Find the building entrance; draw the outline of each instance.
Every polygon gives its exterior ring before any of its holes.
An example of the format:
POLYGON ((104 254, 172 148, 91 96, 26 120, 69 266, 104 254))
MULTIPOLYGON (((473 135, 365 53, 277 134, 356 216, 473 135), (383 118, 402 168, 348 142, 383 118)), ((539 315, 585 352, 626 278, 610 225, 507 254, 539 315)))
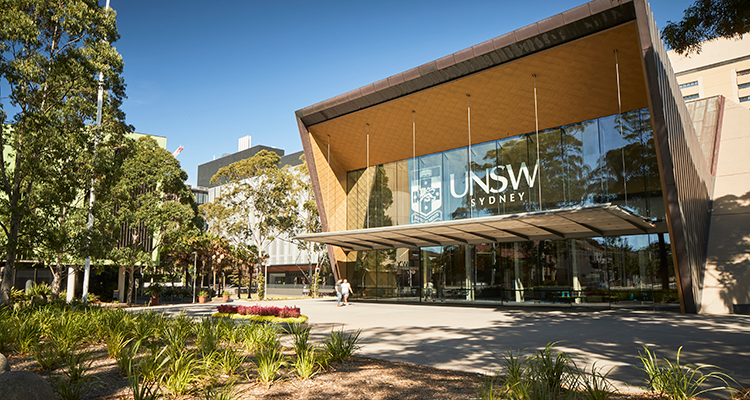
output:
POLYGON ((357 263, 351 272, 356 296, 363 298, 417 302, 466 302, 508 304, 564 304, 585 306, 628 305, 643 305, 678 302, 675 282, 666 234, 652 234, 611 237, 530 241, 506 243, 487 243, 357 252, 357 263))

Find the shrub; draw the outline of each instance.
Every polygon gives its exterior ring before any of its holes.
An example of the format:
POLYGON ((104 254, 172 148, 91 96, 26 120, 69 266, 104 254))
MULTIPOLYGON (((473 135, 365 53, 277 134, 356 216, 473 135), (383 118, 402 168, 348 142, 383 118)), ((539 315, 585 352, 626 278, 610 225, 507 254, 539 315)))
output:
POLYGON ((300 315, 300 308, 296 307, 285 307, 279 311, 278 317, 285 318, 298 318, 300 315))
POLYGON ((330 335, 324 342, 325 349, 327 358, 332 361, 342 361, 352 356, 358 349, 359 337, 361 333, 361 329, 351 334, 344 332, 343 327, 338 331, 332 330, 330 335))
POLYGON ((718 368, 711 365, 696 366, 692 364, 680 365, 680 354, 682 347, 678 348, 676 360, 673 362, 665 358, 662 366, 654 354, 644 346, 645 356, 640 353, 638 357, 645 367, 639 369, 646 372, 649 389, 668 395, 671 399, 680 400, 688 400, 707 392, 726 389, 731 390, 728 386, 728 380, 734 380, 725 373, 715 371, 704 373, 705 368, 718 368), (708 379, 716 379, 722 382, 723 386, 714 387, 703 389, 708 379))
POLYGON ((223 305, 219 305, 221 306, 217 306, 217 310, 219 313, 226 314, 231 314, 238 313, 238 308, 237 306, 223 305))
MULTIPOLYGON (((242 306, 237 307, 237 312, 241 315, 247 315, 270 316, 285 318, 298 318, 300 315, 300 307, 287 307, 281 308, 273 306, 263 307, 265 306, 255 306, 246 307, 242 306)), ((222 312, 220 307, 216 308, 221 312, 222 312)))

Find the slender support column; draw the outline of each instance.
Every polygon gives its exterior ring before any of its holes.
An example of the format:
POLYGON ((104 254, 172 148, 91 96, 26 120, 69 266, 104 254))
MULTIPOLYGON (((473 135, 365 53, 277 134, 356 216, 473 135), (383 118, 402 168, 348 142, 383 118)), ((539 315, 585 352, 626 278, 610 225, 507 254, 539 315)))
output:
POLYGON ((69 267, 68 270, 67 282, 66 295, 66 301, 71 302, 75 296, 75 290, 76 272, 73 267, 69 267))
POLYGON ((582 291, 582 286, 580 281, 580 277, 579 256, 578 256, 576 240, 574 239, 569 239, 570 245, 570 255, 572 275, 572 284, 575 297, 575 303, 580 304, 581 302, 580 292, 582 291))
POLYGON ((126 276, 125 267, 119 267, 118 272, 118 299, 117 299, 120 303, 124 303, 125 301, 126 280, 126 276))
POLYGON ((514 250, 514 264, 515 274, 514 279, 515 285, 515 296, 516 302, 524 302, 524 288, 522 282, 522 268, 521 261, 519 256, 520 250, 520 242, 513 242, 514 250))
POLYGON ((474 300, 474 286, 473 282, 474 268, 473 245, 468 245, 468 244, 464 246, 465 248, 465 286, 467 290, 466 296, 466 300, 470 301, 474 300))

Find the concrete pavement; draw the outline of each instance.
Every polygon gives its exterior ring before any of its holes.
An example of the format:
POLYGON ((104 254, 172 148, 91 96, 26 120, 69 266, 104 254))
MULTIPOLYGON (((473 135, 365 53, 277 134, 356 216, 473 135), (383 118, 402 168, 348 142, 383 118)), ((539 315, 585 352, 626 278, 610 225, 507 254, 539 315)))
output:
MULTIPOLYGON (((739 315, 714 316, 645 311, 611 310, 603 311, 554 311, 533 309, 487 308, 442 305, 418 305, 352 302, 350 306, 337 308, 334 299, 301 300, 268 302, 263 304, 278 306, 297 305, 313 327, 314 337, 319 339, 333 328, 351 331, 362 329, 361 354, 372 358, 417 364, 447 369, 493 373, 502 366, 502 356, 508 350, 520 350, 529 355, 551 342, 559 341, 558 348, 569 353, 579 366, 589 368, 593 364, 611 371, 610 377, 620 390, 633 391, 644 385, 641 372, 633 367, 638 364, 637 354, 646 345, 661 358, 674 360, 678 347, 682 346, 681 363, 718 365, 745 387, 750 387, 750 317, 739 315)), ((219 303, 156 307, 151 309, 174 313, 185 312, 194 316, 210 315, 219 303)), ((255 302, 235 301, 232 305, 255 304, 255 302)))

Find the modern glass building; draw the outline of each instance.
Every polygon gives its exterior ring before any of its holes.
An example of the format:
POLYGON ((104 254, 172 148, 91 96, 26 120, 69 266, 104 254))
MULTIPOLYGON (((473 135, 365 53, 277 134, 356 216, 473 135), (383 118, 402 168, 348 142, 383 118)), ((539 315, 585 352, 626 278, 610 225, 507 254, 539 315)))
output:
POLYGON ((304 239, 328 244, 335 273, 351 282, 357 297, 386 301, 596 305, 618 303, 655 304, 679 302, 684 312, 697 312, 701 294, 700 278, 706 251, 712 175, 675 79, 647 3, 643 0, 615 2, 597 0, 418 67, 295 112, 325 233, 304 235, 304 239))

